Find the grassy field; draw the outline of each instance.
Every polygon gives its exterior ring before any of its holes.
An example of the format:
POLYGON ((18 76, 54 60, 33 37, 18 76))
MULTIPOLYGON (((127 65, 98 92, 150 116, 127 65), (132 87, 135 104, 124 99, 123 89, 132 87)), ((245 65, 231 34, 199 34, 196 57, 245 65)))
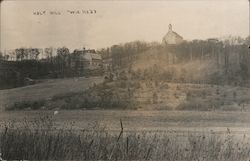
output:
POLYGON ((224 85, 184 83, 173 83, 164 81, 150 80, 118 80, 102 83, 104 78, 98 77, 85 78, 80 78, 57 79, 47 80, 37 84, 19 88, 4 90, 0 90, 0 110, 6 109, 10 110, 51 109, 123 109, 158 110, 178 110, 211 111, 215 110, 228 111, 250 111, 250 91, 248 87, 243 87, 236 85, 224 85))
POLYGON ((5 111, 0 113, 1 123, 2 124, 11 120, 18 123, 25 119, 29 121, 46 115, 51 116, 57 128, 63 127, 65 128, 69 127, 75 129, 81 129, 86 128, 90 125, 96 124, 105 125, 108 130, 113 131, 120 131, 120 124, 119 122, 120 118, 123 122, 124 128, 127 131, 165 131, 169 129, 178 132, 188 131, 205 132, 211 132, 226 133, 229 127, 231 133, 244 134, 248 134, 250 131, 250 112, 241 112, 231 111, 232 112, 219 111, 162 111, 120 110, 62 110, 56 115, 53 114, 53 111, 5 111))
POLYGON ((18 102, 28 101, 47 100, 51 99, 54 96, 60 94, 65 94, 71 92, 79 92, 83 91, 91 86, 95 83, 97 84, 103 81, 104 80, 100 77, 95 77, 87 78, 82 77, 78 78, 74 78, 58 79, 43 80, 43 82, 37 84, 24 87, 17 88, 4 90, 0 90, 0 110, 3 110, 7 105, 7 107, 13 105, 13 103, 18 102))
POLYGON ((24 119, 24 114, 12 112, 9 116, 4 115, 5 122, 0 129, 0 146, 3 158, 9 160, 162 160, 185 161, 245 161, 249 159, 250 153, 250 139, 247 128, 244 128, 244 123, 249 123, 249 113, 245 114, 239 113, 209 113, 203 114, 194 112, 168 113, 159 113, 152 111, 143 111, 139 112, 129 111, 125 114, 121 111, 107 111, 103 113, 102 111, 85 111, 74 113, 66 111, 61 111, 56 116, 46 113, 25 113, 30 118, 24 119), (8 120, 11 115, 11 119, 16 116, 16 123, 8 120), (178 126, 171 125, 171 122, 179 123, 178 126), (235 119, 235 124, 233 127, 233 122, 230 118, 235 119), (246 131, 235 131, 243 128, 246 131), (205 126, 204 121, 211 124, 205 126), (194 123, 200 121, 200 126, 194 123), (76 127, 76 124, 81 125, 81 127, 76 127), (237 117, 242 115, 242 119, 237 117), (123 121, 117 119, 121 117, 123 121), (232 127, 227 126, 231 124, 232 127), (131 128, 137 128, 132 130, 131 128))
MULTIPOLYGON (((141 102, 146 102, 153 96, 152 89, 158 94, 157 104, 152 103, 136 110, 115 110, 107 109, 103 110, 99 109, 91 110, 62 110, 58 108, 51 110, 23 110, 3 111, 4 107, 9 106, 15 102, 22 101, 50 100, 57 95, 62 100, 69 94, 82 92, 94 84, 102 83, 102 78, 96 77, 94 78, 84 78, 66 79, 48 80, 41 83, 25 87, 0 91, 1 112, 0 113, 0 149, 3 154, 3 159, 54 160, 159 160, 188 161, 245 161, 249 159, 250 153, 250 121, 249 102, 250 90, 244 87, 232 86, 201 85, 197 84, 160 83, 157 87, 151 82, 149 87, 147 87, 147 82, 141 83, 140 88, 136 91, 134 96, 141 102), (160 105, 167 105, 174 108, 168 108, 160 105), (194 106, 203 107, 200 109, 194 108, 194 106), (53 114, 56 109, 59 114, 53 114), (187 103, 194 103, 188 106, 187 103)), ((126 91, 128 88, 120 89, 119 87, 119 91, 126 91)))

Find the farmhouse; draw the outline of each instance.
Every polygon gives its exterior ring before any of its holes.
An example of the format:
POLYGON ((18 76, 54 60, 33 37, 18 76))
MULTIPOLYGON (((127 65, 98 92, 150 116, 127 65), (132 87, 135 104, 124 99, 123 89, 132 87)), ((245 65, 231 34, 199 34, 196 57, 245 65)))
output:
POLYGON ((183 41, 183 37, 178 34, 172 30, 172 26, 173 25, 169 24, 169 30, 167 34, 163 37, 162 44, 165 45, 174 45, 179 44, 183 41))
POLYGON ((74 56, 74 57, 71 62, 71 67, 76 67, 80 69, 91 69, 89 70, 101 68, 102 64, 102 59, 100 54, 97 54, 95 50, 93 49, 86 50, 84 47, 83 50, 75 50, 73 54, 74 56))
POLYGON ((95 50, 86 50, 84 55, 82 55, 82 59, 83 57, 82 61, 84 62, 85 66, 85 68, 91 69, 95 69, 100 68, 102 64, 102 60, 101 55, 96 53, 95 50))

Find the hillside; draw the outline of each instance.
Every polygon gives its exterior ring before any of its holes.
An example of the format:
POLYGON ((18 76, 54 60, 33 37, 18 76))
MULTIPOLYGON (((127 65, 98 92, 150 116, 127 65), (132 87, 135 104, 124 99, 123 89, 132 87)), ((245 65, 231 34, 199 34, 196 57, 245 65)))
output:
POLYGON ((50 100, 53 96, 61 94, 65 94, 69 92, 77 92, 84 91, 95 83, 97 84, 103 81, 102 77, 93 77, 89 78, 82 77, 78 78, 56 79, 43 80, 43 82, 37 84, 24 87, 17 88, 4 90, 0 90, 0 110, 2 110, 9 107, 18 102, 24 102, 37 101, 50 100))
POLYGON ((197 58, 181 60, 181 58, 175 53, 170 52, 163 49, 153 48, 139 54, 136 58, 127 69, 125 68, 122 70, 129 70, 133 72, 140 72, 144 73, 151 74, 152 79, 162 79, 163 76, 168 81, 174 82, 193 83, 214 84, 229 85, 240 84, 244 84, 246 87, 248 82, 245 78, 247 75, 243 72, 237 59, 234 60, 232 55, 230 60, 229 65, 225 65, 221 57, 219 62, 217 62, 216 58, 202 59, 197 58))
MULTIPOLYGON (((159 46, 155 46, 141 51, 137 53, 131 54, 124 52, 125 55, 116 55, 111 62, 115 64, 111 70, 107 71, 104 82, 99 77, 86 79, 87 78, 67 79, 49 80, 39 84, 21 88, 0 91, 2 106, 9 110, 17 109, 21 110, 34 109, 131 109, 154 110, 249 110, 250 97, 248 77, 243 72, 236 52, 218 55, 209 53, 200 57, 198 53, 179 52, 177 47, 171 48, 166 48, 159 46)), ((120 49, 116 47, 117 53, 120 49)))
MULTIPOLYGON (((39 87, 30 86, 30 87, 23 90, 19 89, 18 96, 10 92, 5 94, 5 103, 9 105, 7 109, 27 110, 30 109, 122 109, 145 110, 172 110, 176 111, 183 110, 208 111, 250 111, 250 89, 246 87, 233 86, 225 85, 226 86, 207 84, 177 83, 170 83, 162 81, 154 81, 146 80, 142 81, 132 80, 134 81, 117 80, 94 85, 89 88, 86 88, 94 82, 88 82, 91 80, 83 80, 79 82, 74 82, 69 80, 68 82, 62 82, 52 85, 53 89, 48 86, 47 90, 45 84, 41 85, 39 89, 43 88, 43 92, 38 93, 39 87), (12 103, 20 101, 21 99, 22 101, 13 105, 12 103), (28 99, 32 96, 32 100, 28 99)), ((97 79, 94 81, 98 82, 101 81, 97 79)))

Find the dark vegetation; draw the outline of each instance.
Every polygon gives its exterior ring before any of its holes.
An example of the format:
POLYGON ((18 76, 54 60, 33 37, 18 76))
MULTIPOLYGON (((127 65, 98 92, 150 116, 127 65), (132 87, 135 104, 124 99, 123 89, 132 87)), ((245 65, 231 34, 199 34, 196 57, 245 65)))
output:
POLYGON ((22 61, 8 62, 4 61, 0 61, 0 89, 5 89, 19 87, 32 84, 39 82, 39 80, 44 79, 64 78, 69 77, 93 76, 99 76, 103 74, 103 70, 102 68, 93 70, 85 69, 81 70, 81 72, 72 68, 68 66, 66 66, 62 69, 54 62, 44 62, 36 60, 24 60, 22 61))
POLYGON ((171 131, 157 132, 127 132, 123 126, 122 121, 120 121, 121 126, 121 130, 116 132, 99 125, 98 123, 91 125, 87 129, 77 130, 73 130, 74 123, 68 128, 63 127, 59 129, 55 128, 53 118, 52 116, 40 116, 42 117, 32 121, 25 120, 22 122, 16 123, 10 122, 0 127, 0 146, 3 159, 8 160, 159 160, 188 161, 200 160, 205 161, 211 160, 230 161, 243 161, 247 160, 250 154, 250 147, 247 141, 248 137, 245 135, 238 138, 230 133, 230 128, 228 134, 221 136, 210 132, 206 133, 181 132, 181 133, 171 131))
MULTIPOLYGON (((239 37, 230 37, 223 41, 219 41, 215 39, 186 41, 178 45, 163 46, 155 42, 149 43, 138 41, 118 45, 114 45, 109 48, 99 50, 97 53, 102 55, 104 65, 110 66, 105 71, 114 73, 124 69, 127 70, 136 61, 142 56, 146 57, 147 51, 154 51, 153 55, 158 55, 159 59, 165 57, 168 64, 178 64, 196 61, 204 62, 205 61, 212 60, 215 64, 217 68, 224 72, 215 72, 210 78, 214 80, 208 80, 212 83, 222 82, 231 83, 240 80, 242 84, 246 84, 249 78, 249 60, 250 60, 248 52, 248 39, 245 40, 239 37)), ((68 48, 64 47, 56 49, 57 56, 52 56, 52 48, 46 48, 45 52, 48 58, 40 60, 38 59, 39 51, 38 49, 28 49, 20 48, 15 50, 15 54, 18 61, 10 62, 5 60, 9 55, 2 56, 0 53, 0 75, 1 73, 0 82, 0 89, 17 87, 29 84, 26 78, 33 79, 56 78, 73 77, 90 75, 102 75, 104 71, 101 66, 98 70, 88 70, 85 63, 81 61, 80 55, 76 50, 72 53, 70 53, 68 48), (26 60, 29 58, 30 56, 30 60, 26 60)), ((171 77, 171 73, 176 72, 170 68, 170 69, 161 75, 171 77)), ((175 81, 182 81, 181 79, 177 79, 169 78, 175 81)), ((145 73, 146 71, 141 71, 145 73)))
POLYGON ((36 83, 38 79, 43 79, 64 78, 69 77, 92 76, 99 76, 103 74, 103 69, 101 66, 95 69, 91 69, 85 68, 87 66, 81 60, 79 54, 75 52, 71 53, 68 51, 70 50, 65 47, 57 49, 57 55, 53 57, 51 55, 44 59, 38 60, 37 55, 39 55, 38 51, 34 53, 36 56, 32 59, 28 60, 24 59, 27 54, 24 49, 20 48, 21 49, 16 49, 16 54, 19 61, 10 61, 0 60, 0 89, 13 88, 32 84, 36 83))
POLYGON ((10 110, 16 110, 14 109, 23 110, 36 110, 41 109, 46 105, 46 101, 44 100, 40 100, 36 101, 26 101, 18 102, 14 103, 14 105, 7 109, 10 110))
POLYGON ((178 107, 171 107, 167 106, 163 109, 171 109, 188 110, 192 109, 209 110, 217 109, 225 105, 238 104, 238 107, 249 103, 248 99, 240 101, 236 91, 232 94, 233 98, 224 96, 217 90, 217 96, 207 97, 207 91, 203 88, 198 96, 192 89, 175 92, 169 91, 159 92, 169 83, 188 83, 202 85, 217 85, 226 86, 224 85, 247 87, 249 86, 249 59, 248 48, 246 44, 248 40, 243 40, 240 38, 231 38, 224 41, 219 41, 215 39, 207 40, 196 40, 175 45, 163 46, 157 43, 148 43, 137 41, 113 46, 110 48, 99 50, 98 53, 102 55, 104 64, 106 60, 112 60, 107 64, 112 65, 108 68, 88 71, 83 69, 79 70, 80 62, 79 54, 76 51, 70 54, 67 48, 59 48, 55 57, 49 57, 44 60, 24 60, 13 62, 2 61, 2 65, 6 72, 2 72, 1 85, 5 88, 15 87, 25 85, 28 77, 28 84, 30 83, 29 79, 55 78, 68 77, 96 75, 105 73, 105 82, 98 85, 94 85, 87 90, 82 92, 71 92, 65 95, 55 96, 50 100, 44 100, 25 102, 18 102, 10 107, 6 107, 7 110, 20 109, 94 109, 98 108, 135 109, 148 105, 161 106, 168 103, 166 100, 177 100, 184 95, 185 99, 180 105, 178 102, 178 107), (143 57, 147 59, 142 64, 149 64, 151 59, 161 60, 166 64, 152 64, 151 66, 142 68, 134 68, 143 57), (160 99, 159 93, 171 93, 171 96, 164 96, 164 99, 160 99), (204 66, 200 71, 198 70, 203 64, 204 66), (71 66, 73 60, 74 67, 71 66))
POLYGON ((123 74, 115 80, 106 79, 102 84, 94 84, 86 90, 79 92, 69 92, 65 94, 54 95, 51 99, 31 101, 23 101, 17 102, 12 105, 4 108, 7 110, 33 110, 40 109, 44 110, 59 109, 65 109, 69 110, 76 109, 126 109, 124 110, 133 109, 142 109, 146 110, 150 109, 165 110, 186 110, 209 111, 221 110, 222 111, 249 111, 250 98, 249 100, 250 91, 248 87, 212 85, 204 84, 178 83, 165 82, 167 80, 139 80, 128 78, 126 73, 126 78, 123 74))
MULTIPOLYGON (((212 71, 208 71, 204 70, 205 78, 202 79, 207 83, 214 84, 224 83, 222 84, 231 84, 235 82, 239 82, 243 85, 246 85, 249 79, 249 70, 248 72, 249 65, 249 61, 248 46, 244 44, 238 45, 230 45, 221 43, 209 43, 201 41, 195 42, 185 42, 179 45, 175 46, 168 46, 164 47, 160 46, 156 46, 155 48, 151 49, 159 58, 157 59, 163 59, 164 55, 168 58, 164 59, 169 68, 164 67, 160 65, 155 65, 150 68, 145 68, 140 71, 133 71, 133 67, 131 72, 138 72, 144 74, 144 80, 145 76, 151 79, 158 75, 157 78, 163 78, 177 82, 189 81, 195 83, 202 80, 196 80, 195 75, 188 75, 188 72, 192 72, 193 69, 183 67, 179 72, 178 69, 182 67, 183 64, 188 63, 194 62, 204 64, 207 62, 211 62, 210 66, 213 65, 217 70, 212 71), (176 77, 174 76, 179 75, 175 73, 179 73, 183 77, 176 77)), ((130 70, 130 64, 134 61, 129 61, 126 67, 130 70)), ((117 68, 122 67, 118 62, 117 68)), ((133 59, 136 61, 141 57, 133 59)), ((124 63, 125 58, 121 58, 124 63)), ((151 57, 148 58, 151 59, 151 57)))

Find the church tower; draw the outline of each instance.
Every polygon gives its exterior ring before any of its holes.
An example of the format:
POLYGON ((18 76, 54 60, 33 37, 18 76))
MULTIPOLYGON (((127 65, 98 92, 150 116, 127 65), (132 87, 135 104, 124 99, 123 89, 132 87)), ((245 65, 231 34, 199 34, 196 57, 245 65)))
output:
POLYGON ((172 26, 173 25, 169 24, 169 31, 172 32, 172 26))

